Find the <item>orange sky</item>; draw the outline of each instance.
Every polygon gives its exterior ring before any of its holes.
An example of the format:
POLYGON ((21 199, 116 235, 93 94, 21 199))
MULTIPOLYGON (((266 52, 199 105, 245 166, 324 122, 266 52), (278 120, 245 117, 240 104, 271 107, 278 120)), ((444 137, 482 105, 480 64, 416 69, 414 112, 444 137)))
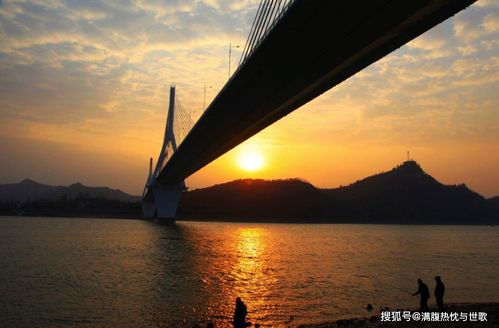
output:
MULTIPOLYGON (((0 183, 16 182, 25 178, 51 184, 68 184, 78 181, 88 185, 105 185, 138 195, 142 191, 147 173, 149 157, 157 157, 161 145, 168 99, 168 85, 174 81, 182 104, 191 110, 194 118, 199 117, 203 106, 203 85, 207 83, 207 102, 211 101, 227 80, 229 42, 243 46, 259 1, 133 1, 127 6, 106 1, 100 3, 52 1, 3 1, 0 7, 0 183)), ((406 159, 406 151, 437 179, 448 184, 465 183, 474 190, 486 196, 499 195, 499 50, 499 5, 497 1, 480 0, 468 9, 443 23, 291 114, 189 178, 186 184, 194 188, 246 177, 273 178, 301 177, 320 187, 335 187, 393 167, 406 159), (267 162, 262 170, 250 173, 239 169, 237 155, 246 148, 259 150, 267 162)), ((239 61, 240 49, 233 49, 232 63, 239 61)))

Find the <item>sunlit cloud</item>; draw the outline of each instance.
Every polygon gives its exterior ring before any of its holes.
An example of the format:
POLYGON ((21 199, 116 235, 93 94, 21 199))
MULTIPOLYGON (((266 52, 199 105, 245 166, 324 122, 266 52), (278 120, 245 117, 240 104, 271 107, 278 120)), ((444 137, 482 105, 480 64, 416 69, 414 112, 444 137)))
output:
POLYGON ((488 14, 484 19, 482 24, 484 29, 486 33, 494 33, 499 31, 499 13, 491 13, 493 14, 488 14))
POLYGON ((471 45, 465 45, 467 46, 459 47, 458 48, 459 52, 464 56, 467 56, 475 54, 478 50, 479 49, 471 45))

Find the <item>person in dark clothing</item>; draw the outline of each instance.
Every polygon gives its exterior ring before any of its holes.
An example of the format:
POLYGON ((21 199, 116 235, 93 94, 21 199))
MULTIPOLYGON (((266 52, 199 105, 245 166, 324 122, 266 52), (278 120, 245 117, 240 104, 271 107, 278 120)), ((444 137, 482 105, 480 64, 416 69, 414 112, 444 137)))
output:
POLYGON ((243 328, 248 326, 246 322, 247 308, 243 301, 242 301, 240 297, 236 297, 236 303, 234 315, 234 328, 243 328))
POLYGON ((436 282, 436 286, 435 288, 434 295, 435 295, 438 308, 439 311, 442 312, 444 311, 444 306, 443 299, 445 291, 445 286, 441 280, 441 278, 440 276, 436 276, 435 278, 436 282))
POLYGON ((420 310, 423 311, 427 311, 429 310, 428 305, 428 300, 430 296, 429 290, 426 284, 420 279, 418 279, 418 291, 411 295, 415 296, 419 294, 420 296, 420 310))

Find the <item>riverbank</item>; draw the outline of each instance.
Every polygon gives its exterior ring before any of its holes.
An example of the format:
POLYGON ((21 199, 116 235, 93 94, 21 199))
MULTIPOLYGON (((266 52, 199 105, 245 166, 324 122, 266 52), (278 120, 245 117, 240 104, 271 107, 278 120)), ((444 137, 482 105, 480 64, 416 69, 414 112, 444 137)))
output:
MULTIPOLYGON (((299 325, 297 328, 345 328, 354 327, 358 328, 367 327, 371 328, 384 327, 404 327, 408 328, 417 327, 499 327, 499 303, 457 303, 447 305, 446 310, 447 313, 457 313, 460 321, 447 322, 425 321, 407 321, 402 317, 401 321, 381 321, 379 312, 375 313, 369 318, 364 318, 344 319, 331 322, 299 325), (480 313, 486 313, 486 321, 470 321, 470 314, 471 313, 480 313), (467 320, 460 319, 465 314, 467 320)), ((404 310, 395 310, 391 309, 387 311, 401 311, 401 316, 404 310)), ((435 311, 435 309, 430 310, 435 311)))

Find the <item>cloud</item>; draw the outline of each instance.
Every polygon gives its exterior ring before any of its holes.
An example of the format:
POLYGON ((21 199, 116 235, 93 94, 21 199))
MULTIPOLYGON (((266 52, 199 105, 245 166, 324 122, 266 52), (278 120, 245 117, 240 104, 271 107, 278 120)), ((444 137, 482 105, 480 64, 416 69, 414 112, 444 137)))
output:
POLYGON ((459 52, 464 56, 467 56, 475 54, 478 50, 479 49, 471 45, 465 45, 467 46, 459 47, 458 48, 459 52))
POLYGON ((484 8, 495 8, 499 7, 499 3, 495 0, 478 0, 473 6, 484 8))
POLYGON ((479 26, 477 26, 471 22, 456 19, 456 21, 454 25, 455 34, 456 38, 462 39, 465 41, 472 41, 477 39, 484 34, 484 33, 483 29, 479 26))
POLYGON ((448 43, 447 39, 444 38, 439 36, 437 37, 432 33, 427 33, 413 40, 406 45, 410 48, 415 48, 419 49, 428 50, 438 49, 443 47, 447 45, 448 43))
MULTIPOLYGON (((40 108, 23 112, 25 118, 50 121, 66 119, 71 112, 74 119, 95 115, 99 108, 109 113, 127 109, 141 97, 144 102, 142 106, 158 108, 161 104, 158 88, 172 81, 187 82, 186 91, 193 92, 192 82, 202 86, 205 81, 221 86, 225 68, 221 69, 226 59, 226 44, 220 40, 235 41, 243 44, 245 35, 232 27, 239 18, 249 19, 254 8, 250 6, 229 6, 193 1, 137 1, 127 6, 108 1, 102 2, 61 1, 33 2, 18 1, 7 4, 0 9, 0 26, 6 41, 0 52, 3 80, 15 103, 24 102, 23 107, 40 108), (34 97, 34 93, 40 94, 42 106, 25 103, 34 97), (191 77, 199 75, 200 70, 193 67, 203 67, 201 71, 216 77, 201 77, 197 82, 191 77), (63 111, 64 115, 36 115, 46 110, 52 112, 63 111), (74 106, 57 102, 63 98, 74 106), (94 107, 84 105, 93 99, 94 107), (215 75, 211 73, 215 70, 222 71, 215 75), (64 90, 60 95, 55 90, 64 90), (15 73, 13 67, 22 73, 15 73)), ((2 110, 10 115, 19 115, 14 105, 5 104, 2 110)))
MULTIPOLYGON (((239 1, 193 0, 80 1, 76 0, 28 1, 20 0, 0 2, 0 138, 12 140, 22 139, 40 142, 48 152, 53 144, 59 155, 68 149, 77 149, 83 154, 88 151, 94 157, 122 158, 146 165, 148 156, 155 156, 160 147, 168 99, 168 85, 175 81, 181 102, 198 118, 203 110, 203 86, 207 83, 207 104, 211 101, 227 80, 229 42, 243 46, 259 2, 255 0, 239 1)), ((275 149, 284 149, 297 145, 311 154, 321 147, 355 148, 361 145, 395 145, 411 143, 431 146, 435 140, 454 142, 470 138, 489 142, 497 139, 498 50, 498 16, 492 9, 498 2, 481 0, 474 5, 352 77, 257 136, 259 142, 275 149)), ((126 190, 142 189, 142 170, 139 178, 134 178, 136 186, 127 185, 126 190)), ((232 63, 236 63, 242 48, 233 49, 232 63)), ((116 186, 127 179, 126 174, 116 178, 116 186)), ((275 155, 285 158, 285 154, 274 150, 275 155)))
POLYGON ((482 25, 486 33, 491 33, 498 32, 499 30, 499 13, 492 13, 484 17, 484 19, 482 25))

